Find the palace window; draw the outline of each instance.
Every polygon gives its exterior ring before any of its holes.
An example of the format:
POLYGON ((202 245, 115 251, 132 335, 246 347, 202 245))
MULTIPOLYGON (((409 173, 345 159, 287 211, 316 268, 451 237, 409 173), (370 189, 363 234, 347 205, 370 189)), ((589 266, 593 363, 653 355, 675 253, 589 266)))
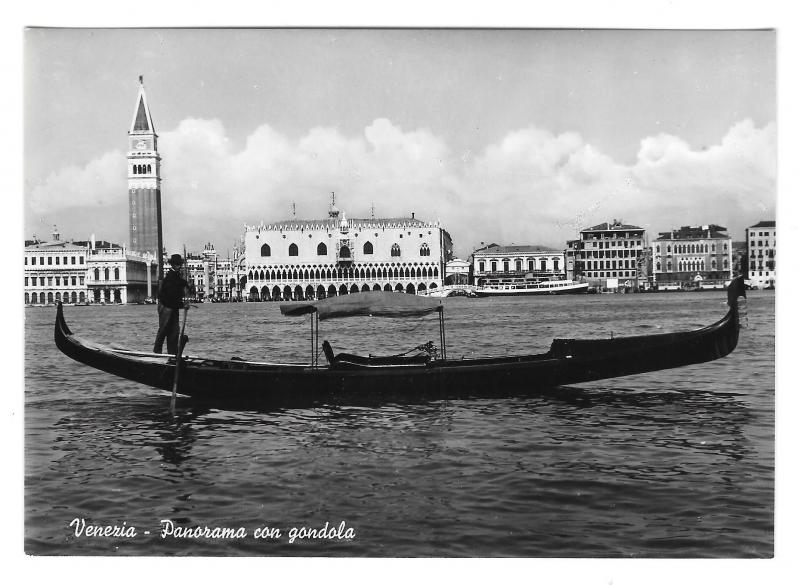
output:
POLYGON ((327 247, 324 243, 320 243, 317 247, 317 255, 322 256, 327 255, 327 247))
POLYGON ((503 270, 504 272, 508 272, 509 270, 509 262, 510 261, 507 260, 503 261, 503 270))
POLYGON ((261 246, 261 250, 260 252, 262 257, 267 257, 271 256, 271 250, 269 245, 265 243, 261 246))
POLYGON ((398 257, 401 255, 401 251, 399 245, 396 243, 392 245, 391 250, 391 256, 394 257, 398 257))
POLYGON ((94 271, 94 279, 95 281, 99 281, 100 279, 100 273, 99 268, 95 268, 94 271))
POLYGON ((517 272, 521 272, 522 270, 522 260, 519 260, 519 259, 515 261, 515 269, 517 272))
POLYGON ((363 248, 363 252, 365 255, 369 255, 373 254, 373 245, 368 241, 364 243, 363 248))
POLYGON ((52 265, 52 257, 48 257, 47 260, 48 260, 47 264, 50 265, 52 265))
POLYGON ((423 244, 420 249, 420 256, 430 256, 430 249, 427 243, 423 243, 423 244))
POLYGON ((114 278, 115 280, 119 280, 120 279, 120 275, 119 268, 115 268, 114 271, 114 278))
POLYGON ((485 270, 485 263, 484 261, 480 261, 478 265, 479 267, 479 272, 484 272, 485 270))
POLYGON ((491 272, 496 272, 497 270, 497 263, 496 261, 492 261, 491 264, 491 272))
POLYGON ((291 243, 288 249, 288 252, 289 256, 298 256, 298 248, 297 244, 291 243))

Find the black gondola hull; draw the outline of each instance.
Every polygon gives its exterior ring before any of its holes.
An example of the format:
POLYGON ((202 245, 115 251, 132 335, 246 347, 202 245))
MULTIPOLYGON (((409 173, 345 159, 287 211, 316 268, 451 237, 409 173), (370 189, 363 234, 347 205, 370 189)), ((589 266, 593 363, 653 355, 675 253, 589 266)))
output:
MULTIPOLYGON (((292 364, 272 364, 234 360, 206 359, 188 356, 181 361, 178 392, 207 404, 235 408, 273 408, 306 407, 324 404, 371 404, 428 400, 507 396, 532 393, 560 386, 674 368, 711 361, 728 355, 738 344, 739 326, 735 295, 730 310, 719 322, 699 330, 654 335, 594 340, 556 339, 547 353, 512 357, 435 361, 422 364, 350 363, 345 358, 323 366, 292 364)), ((59 304, 55 324, 55 343, 63 353, 81 363, 123 378, 171 392, 175 373, 174 357, 109 348, 80 339, 69 330, 59 304)))

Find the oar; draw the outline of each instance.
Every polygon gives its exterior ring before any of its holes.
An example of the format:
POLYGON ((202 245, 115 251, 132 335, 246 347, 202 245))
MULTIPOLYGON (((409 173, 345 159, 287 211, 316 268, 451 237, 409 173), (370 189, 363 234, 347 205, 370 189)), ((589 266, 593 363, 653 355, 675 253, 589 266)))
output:
POLYGON ((174 415, 175 411, 176 397, 179 380, 180 364, 181 364, 183 345, 183 340, 186 323, 188 316, 188 311, 192 306, 187 304, 184 308, 184 316, 179 338, 177 352, 175 358, 175 372, 173 384, 172 395, 170 405, 170 412, 174 415))

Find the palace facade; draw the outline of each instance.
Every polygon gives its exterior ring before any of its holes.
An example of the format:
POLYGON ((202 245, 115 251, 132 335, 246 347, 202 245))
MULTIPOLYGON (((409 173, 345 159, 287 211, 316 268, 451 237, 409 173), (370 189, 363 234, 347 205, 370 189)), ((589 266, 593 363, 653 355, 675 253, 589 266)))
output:
POLYGON ((667 232, 660 232, 658 238, 652 242, 653 274, 655 283, 672 282, 685 283, 707 281, 729 281, 733 276, 733 250, 732 239, 726 232, 727 228, 713 224, 700 226, 686 226, 667 232))
POLYGON ((437 222, 427 222, 414 217, 394 218, 349 219, 332 204, 327 219, 293 219, 245 227, 244 241, 247 300, 288 300, 317 299, 370 290, 395 291, 416 294, 442 287, 446 262, 452 259, 452 243, 449 233, 437 222))

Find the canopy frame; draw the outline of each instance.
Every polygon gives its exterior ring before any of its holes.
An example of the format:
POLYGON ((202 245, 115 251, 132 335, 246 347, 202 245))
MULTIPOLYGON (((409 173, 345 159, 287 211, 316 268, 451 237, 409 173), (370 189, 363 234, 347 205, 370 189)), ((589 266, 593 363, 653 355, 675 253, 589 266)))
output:
MULTIPOLYGON (((441 359, 447 360, 444 308, 440 300, 436 305, 426 298, 424 302, 413 301, 407 298, 405 293, 387 293, 375 291, 357 293, 366 302, 362 305, 355 303, 350 307, 333 308, 325 312, 322 318, 338 318, 356 316, 400 317, 409 316, 420 316, 436 311, 439 315, 441 359), (397 307, 395 312, 389 300, 399 300, 406 297, 397 307), (398 297, 386 295, 403 295, 398 297), (373 309, 376 314, 372 314, 373 309)), ((281 304, 281 311, 284 315, 297 316, 310 315, 311 367, 319 367, 319 334, 320 306, 327 309, 330 300, 338 297, 316 301, 281 304)))

